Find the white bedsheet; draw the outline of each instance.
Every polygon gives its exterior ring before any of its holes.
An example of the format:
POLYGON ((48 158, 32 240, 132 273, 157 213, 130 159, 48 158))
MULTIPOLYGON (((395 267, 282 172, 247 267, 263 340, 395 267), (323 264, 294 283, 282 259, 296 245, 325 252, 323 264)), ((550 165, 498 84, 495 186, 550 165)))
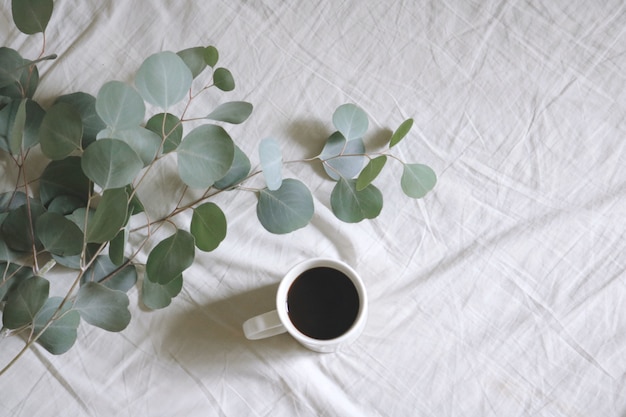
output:
MULTIPOLYGON (((365 142, 371 150, 407 117, 415 118, 414 129, 395 151, 404 161, 429 164, 438 174, 438 186, 421 201, 404 196, 399 185, 401 166, 396 163, 375 182, 386 198, 381 216, 358 224, 342 224, 330 211, 329 195, 332 185, 315 165, 287 165, 285 175, 301 179, 313 189, 316 213, 310 226, 285 236, 270 235, 256 221, 254 193, 236 192, 217 198, 229 221, 229 236, 214 253, 200 253, 185 275, 185 288, 167 309, 151 312, 139 308, 137 289, 130 292, 133 321, 122 333, 112 333, 81 323, 77 344, 66 355, 54 356, 35 346, 0 381, 0 415, 7 416, 558 416, 626 416, 626 5, 621 1, 404 1, 352 0, 330 1, 231 0, 187 1, 57 0, 47 35, 46 51, 59 54, 58 60, 40 65, 41 85, 37 98, 47 106, 56 95, 79 91, 95 94, 102 83, 114 79, 130 82, 142 61, 153 52, 214 44, 220 52, 220 64, 231 70, 237 83, 236 91, 201 98, 199 111, 226 100, 248 100, 256 107, 249 121, 228 131, 256 164, 260 139, 271 135, 279 139, 286 160, 314 156, 332 130, 333 109, 346 102, 356 103, 370 115, 371 132, 365 142), (307 351, 286 334, 254 343, 245 339, 240 326, 247 318, 271 309, 277 282, 292 264, 317 255, 342 259, 361 273, 370 294, 370 320, 359 340, 331 355, 307 351)), ((38 55, 41 38, 24 36, 12 27, 9 0, 0 4, 0 41, 30 57, 38 55)), ((142 198, 166 206, 176 184, 166 176, 142 198)), ((13 337, 0 341, 0 359, 4 365, 23 342, 13 337)), ((12 187, 10 172, 0 179, 3 190, 12 187)), ((10 166, 1 154, 2 171, 10 166)))

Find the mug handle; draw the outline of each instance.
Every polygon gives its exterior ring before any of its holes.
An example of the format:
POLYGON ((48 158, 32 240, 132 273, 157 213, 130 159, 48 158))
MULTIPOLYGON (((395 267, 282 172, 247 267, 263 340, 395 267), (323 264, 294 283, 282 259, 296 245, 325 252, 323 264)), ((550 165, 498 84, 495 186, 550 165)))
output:
POLYGON ((253 340, 261 339, 284 333, 288 330, 283 325, 279 317, 277 310, 273 310, 266 313, 248 319, 243 325, 243 329, 246 339, 253 340))

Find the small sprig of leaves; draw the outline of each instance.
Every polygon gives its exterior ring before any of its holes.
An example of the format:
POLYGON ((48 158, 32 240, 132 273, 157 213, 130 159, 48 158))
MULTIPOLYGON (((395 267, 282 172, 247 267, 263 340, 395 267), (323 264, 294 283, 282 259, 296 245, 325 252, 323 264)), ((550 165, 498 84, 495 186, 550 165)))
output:
POLYGON ((0 150, 12 160, 18 175, 14 189, 0 194, 0 299, 3 333, 23 335, 26 345, 1 372, 0 376, 35 342, 53 354, 63 354, 73 346, 81 320, 108 331, 122 331, 131 320, 127 291, 138 285, 142 304, 154 310, 168 306, 183 287, 183 275, 195 259, 197 249, 207 253, 217 248, 227 235, 227 216, 212 199, 222 192, 254 192, 257 197, 256 214, 261 225, 271 233, 286 234, 307 226, 314 215, 314 198, 307 186, 297 178, 283 178, 284 163, 321 163, 329 178, 336 183, 330 196, 330 206, 338 219, 352 224, 379 216, 383 206, 382 192, 373 184, 390 158, 404 165, 400 185, 407 196, 420 199, 434 187, 437 175, 424 164, 405 163, 390 151, 408 135, 414 121, 406 119, 390 137, 384 151, 366 152, 364 138, 369 125, 367 114, 355 104, 340 105, 331 117, 335 132, 330 135, 319 155, 297 161, 283 161, 279 140, 272 138, 261 139, 258 151, 259 170, 253 170, 250 159, 227 132, 227 126, 246 122, 254 108, 246 101, 226 101, 202 116, 188 116, 197 97, 211 91, 232 92, 235 88, 233 73, 219 64, 219 52, 214 46, 189 48, 178 52, 163 51, 150 56, 140 65, 132 84, 114 80, 103 84, 95 97, 82 91, 59 96, 47 110, 33 99, 40 80, 37 65, 56 56, 45 56, 45 31, 53 10, 52 0, 12 0, 12 14, 17 28, 27 34, 43 34, 41 55, 33 60, 24 59, 16 50, 0 47, 0 150), (185 186, 169 198, 179 203, 168 214, 153 220, 138 193, 151 179, 150 172, 166 158, 176 158, 176 172, 172 172, 185 186), (73 280, 62 297, 50 295, 50 283, 44 276, 57 264, 76 272, 73 280), (28 178, 29 164, 40 162, 29 157, 36 147, 49 159, 39 178, 28 178), (251 188, 248 180, 262 174, 264 182, 261 188, 251 188), (150 247, 145 264, 140 264, 136 256, 150 247), (191 211, 191 221, 186 223, 176 216, 191 211), (147 114, 148 107, 156 109, 154 114, 147 114), (187 132, 190 120, 196 126, 187 132), (136 244, 128 244, 134 234, 136 244))

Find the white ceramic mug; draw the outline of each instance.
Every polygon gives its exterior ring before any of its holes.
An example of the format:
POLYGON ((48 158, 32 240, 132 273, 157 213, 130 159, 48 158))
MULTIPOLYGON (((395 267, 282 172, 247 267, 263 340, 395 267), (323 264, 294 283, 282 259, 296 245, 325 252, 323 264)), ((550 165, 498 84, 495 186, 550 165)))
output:
POLYGON ((243 325, 244 335, 252 340, 265 338, 287 332, 305 347, 318 352, 333 352, 340 346, 356 339, 364 328, 368 310, 366 289, 358 273, 347 264, 333 259, 314 258, 301 262, 290 269, 280 282, 276 296, 276 309, 249 319, 243 325))

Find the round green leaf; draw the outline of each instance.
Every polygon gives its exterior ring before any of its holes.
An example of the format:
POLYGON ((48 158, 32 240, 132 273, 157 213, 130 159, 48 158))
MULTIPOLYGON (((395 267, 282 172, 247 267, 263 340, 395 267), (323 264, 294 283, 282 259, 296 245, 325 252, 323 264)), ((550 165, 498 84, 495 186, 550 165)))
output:
POLYGON ((135 83, 140 93, 148 103, 167 109, 172 105, 177 103, 183 99, 191 87, 193 79, 192 72, 181 57, 172 52, 167 51, 154 54, 147 58, 141 65, 136 75, 135 83))
POLYGON ((150 118, 146 125, 146 128, 156 133, 161 139, 163 143, 162 153, 167 153, 176 150, 182 139, 183 135, 183 128, 179 118, 169 113, 161 113, 150 118))
POLYGON ((7 295, 23 281, 33 276, 33 272, 31 268, 20 265, 14 263, 0 262, 0 302, 6 301, 7 295))
POLYGON ((190 227, 190 231, 195 239, 195 244, 197 248, 203 251, 211 251, 217 248, 227 235, 227 220, 222 210, 215 204, 210 202, 201 205, 193 210, 193 214, 190 227))
POLYGON ((121 130, 133 128, 139 126, 142 122, 144 118, 146 108, 143 100, 140 94, 132 87, 120 81, 111 81, 104 84, 100 89, 97 95, 95 106, 97 114, 106 125, 115 130, 121 130))
POLYGON ((350 180, 340 179, 331 193, 331 208, 336 217, 345 222, 350 223, 356 223, 366 219, 371 219, 376 217, 380 214, 383 204, 382 192, 374 186, 370 184, 361 191, 357 191, 356 186, 356 180, 350 180))
POLYGON ((234 101, 221 104, 208 115, 205 117, 208 119, 235 124, 243 123, 250 115, 253 109, 253 105, 247 102, 241 101, 234 101))
POLYGON ((131 315, 128 308, 129 304, 128 296, 124 292, 110 289, 103 285, 95 282, 89 282, 80 287, 72 309, 79 312, 80 316, 88 323, 108 331, 117 332, 124 330, 131 320, 131 315))
POLYGON ((401 185, 402 189, 406 195, 412 198, 423 198, 429 191, 433 189, 437 181, 436 173, 428 166, 420 164, 406 164, 405 163, 401 180, 401 185))
POLYGON ((181 273, 175 279, 164 285, 155 283, 148 279, 144 279, 142 283, 141 300, 145 306, 151 309, 159 309, 167 307, 171 303, 172 299, 180 293, 183 285, 183 277, 181 273))
POLYGON ((26 204, 26 194, 20 191, 11 191, 11 192, 0 193, 0 213, 8 212, 26 204))
POLYGON ((65 218, 62 214, 50 212, 45 212, 37 219, 36 228, 37 236, 47 251, 62 256, 78 255, 82 250, 83 238, 83 234, 76 224, 65 218))
POLYGON ((136 268, 133 264, 129 264, 122 267, 116 265, 106 256, 98 256, 84 274, 81 281, 81 285, 91 282, 99 283, 111 289, 126 292, 132 288, 136 284, 138 276, 136 268))
POLYGON ((268 189, 273 191, 279 189, 282 183, 282 155, 279 143, 273 138, 264 138, 259 145, 259 152, 260 162, 264 176, 268 189))
POLYGON ((235 146, 229 135, 222 127, 214 125, 204 125, 196 128, 189 133, 178 147, 177 151, 178 163, 178 169, 180 177, 187 185, 193 188, 208 188, 216 181, 225 176, 232 164, 234 158, 235 146))
POLYGON ((63 195, 59 195, 50 202, 48 206, 48 211, 65 215, 73 213, 77 209, 85 206, 85 202, 80 198, 73 196, 63 195))
POLYGON ((257 216, 263 227, 271 233, 280 234, 290 233, 307 225, 313 217, 314 211, 314 207, 312 195, 306 186, 300 181, 293 179, 285 179, 279 189, 273 191, 266 189, 260 191, 257 206, 257 216))
POLYGON ((141 159, 145 167, 146 166, 153 162, 160 149, 161 143, 161 139, 158 134, 148 129, 141 127, 136 127, 134 128, 115 132, 114 136, 110 136, 124 141, 134 150, 141 159))
POLYGON ((186 269, 192 264, 195 256, 195 245, 193 236, 188 232, 181 230, 177 230, 174 234, 158 243, 152 250, 148 256, 146 267, 146 277, 154 283, 164 285, 174 280, 186 269))
POLYGON ((331 179, 336 181, 341 178, 350 179, 355 177, 362 169, 365 158, 365 147, 362 139, 358 138, 347 142, 345 138, 340 132, 336 132, 330 136, 325 145, 319 158, 324 162, 324 169, 331 179))
POLYGON ((64 159, 52 161, 48 164, 42 173, 40 179, 40 199, 44 205, 49 205, 55 198, 63 196, 74 197, 85 203, 87 200, 92 187, 88 179, 84 174, 81 167, 81 158, 76 156, 70 156, 64 159))
POLYGON ((77 92, 58 97, 55 102, 60 102, 67 103, 73 106, 80 116, 83 128, 82 147, 85 148, 96 140, 98 132, 106 128, 106 125, 96 111, 96 98, 89 94, 82 92, 77 92))
POLYGON ((230 91, 234 90, 235 86, 235 82, 233 77, 230 71, 224 68, 216 68, 213 74, 213 82, 215 86, 219 89, 223 91, 230 91))
POLYGON ((14 22, 17 28, 22 32, 29 35, 45 31, 53 10, 53 0, 12 0, 12 13, 14 22))
POLYGON ((13 290, 8 294, 2 317, 4 327, 11 329, 15 329, 32 323, 37 313, 44 304, 48 297, 49 291, 49 283, 46 279, 36 276, 34 276, 23 281, 13 290))
MULTIPOLYGON (((25 61, 19 53, 13 49, 6 47, 0 47, 0 90, 16 84, 20 84, 21 76, 25 62, 25 61)), ((20 94, 16 97, 11 98, 22 98, 22 94, 20 94)))
POLYGON ((127 218, 128 202, 128 196, 124 188, 118 188, 114 189, 109 189, 105 190, 93 216, 89 220, 87 228, 86 238, 88 242, 99 243, 106 242, 114 238, 125 223, 127 218))
POLYGON ((79 113, 75 110, 73 106, 67 103, 60 102, 53 105, 47 112, 42 121, 40 128, 40 142, 41 148, 45 155, 54 160, 62 159, 66 157, 76 150, 81 148, 82 130, 82 121, 79 113))
POLYGON ((246 178, 250 172, 251 168, 251 164, 249 159, 245 153, 240 148, 235 145, 235 149, 233 162, 226 175, 219 180, 215 182, 213 186, 218 189, 226 189, 237 184, 246 178))
MULTIPOLYGON (((52 254, 53 259, 60 265, 72 269, 77 270, 81 269, 81 255, 63 256, 52 254)), ((87 263, 98 253, 100 248, 100 244, 96 243, 88 243, 86 249, 84 262, 87 263)))
POLYGON ((195 78, 208 66, 204 58, 205 56, 205 47, 193 47, 177 52, 177 54, 184 62, 192 73, 192 77, 195 78))
POLYGON ((368 118, 365 112, 354 104, 344 104, 337 108, 332 117, 333 123, 337 130, 342 133, 345 138, 349 141, 354 139, 361 138, 366 132, 368 128, 368 118))
POLYGON ((141 159, 133 149, 128 144, 121 140, 117 139, 102 139, 96 141, 85 150, 81 162, 81 166, 83 171, 87 177, 104 189, 123 187, 131 183, 143 167, 143 163, 141 159))
POLYGON ((34 335, 41 334, 37 340, 38 343, 49 352, 56 355, 62 354, 68 351, 74 344, 77 338, 77 329, 80 323, 80 314, 76 311, 72 311, 69 303, 65 304, 57 314, 57 311, 63 300, 63 297, 52 297, 45 301, 44 305, 37 314, 34 321, 34 335), (44 328, 50 319, 54 319, 44 332, 44 328))
POLYGON ((204 59, 208 66, 213 67, 217 64, 219 58, 219 54, 217 49, 213 46, 209 46, 205 48, 204 55, 204 59))
POLYGON ((357 179, 356 186, 357 191, 361 191, 369 185, 379 175, 386 163, 387 159, 386 155, 382 155, 370 160, 363 170, 362 170, 357 179))
POLYGON ((410 118, 404 121, 396 130, 392 135, 389 145, 390 148, 394 146, 400 142, 409 132, 413 125, 413 119, 410 118))
POLYGON ((35 241, 33 242, 31 226, 31 219, 33 228, 37 220, 45 211, 42 205, 37 200, 31 199, 29 204, 20 206, 15 209, 10 211, 5 219, 2 223, 1 230, 3 236, 6 244, 13 250, 20 252, 32 252, 34 243, 36 248, 41 248, 41 243, 35 234, 35 241))

